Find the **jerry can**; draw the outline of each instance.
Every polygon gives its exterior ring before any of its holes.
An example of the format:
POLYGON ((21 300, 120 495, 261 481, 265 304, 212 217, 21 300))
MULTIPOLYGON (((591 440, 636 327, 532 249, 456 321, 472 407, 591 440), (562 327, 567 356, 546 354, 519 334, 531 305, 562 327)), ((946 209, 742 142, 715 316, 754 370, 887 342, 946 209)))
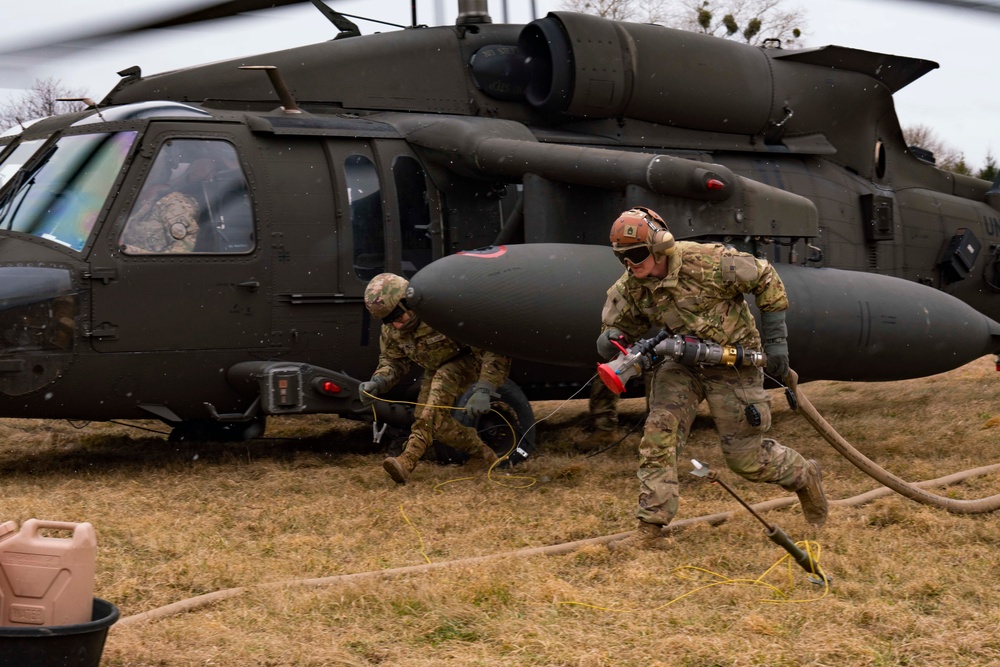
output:
POLYGON ((96 536, 92 524, 28 519, 18 532, 14 520, 0 524, 0 626, 56 626, 91 622, 94 599, 93 594, 96 565, 96 536), (43 534, 43 530, 69 533, 70 537, 56 537, 43 534))

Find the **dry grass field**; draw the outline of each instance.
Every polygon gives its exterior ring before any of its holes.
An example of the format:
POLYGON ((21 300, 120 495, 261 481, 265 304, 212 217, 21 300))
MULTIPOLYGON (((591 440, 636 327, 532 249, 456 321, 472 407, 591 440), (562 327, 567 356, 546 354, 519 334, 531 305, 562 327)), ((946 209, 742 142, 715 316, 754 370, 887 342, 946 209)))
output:
MULTIPOLYGON (((859 506, 835 505, 826 528, 813 532, 803 520, 797 504, 765 514, 795 540, 812 540, 834 585, 827 591, 786 561, 769 572, 785 553, 765 538, 762 527, 719 487, 682 473, 680 520, 734 510, 733 518, 719 525, 691 524, 672 534, 664 551, 626 554, 593 543, 559 555, 523 554, 523 550, 628 531, 634 526, 636 433, 608 452, 590 458, 577 450, 585 440, 585 401, 537 403, 539 454, 512 475, 486 475, 482 467, 421 464, 410 484, 399 488, 384 474, 367 425, 318 417, 273 419, 263 440, 239 444, 171 443, 161 434, 118 425, 0 420, 0 521, 33 518, 91 522, 99 532, 97 595, 118 605, 123 620, 110 629, 103 666, 156 665, 543 666, 1000 665, 1000 522, 997 515, 953 515, 893 495, 859 506), (128 618, 194 596, 246 586, 241 593, 183 613, 137 622, 128 618), (428 563, 445 565, 428 571, 392 571, 428 563)), ((906 480, 924 480, 1000 461, 1000 376, 986 357, 947 374, 921 380, 878 384, 810 383, 801 387, 821 413, 858 449, 906 480)), ((878 486, 841 458, 775 391, 773 436, 823 463, 829 498, 848 499, 878 486)), ((682 457, 723 466, 711 422, 704 412, 682 457)), ((935 492, 955 498, 979 498, 1000 492, 1000 476, 979 477, 935 492)), ((723 476, 749 503, 788 495, 773 486, 749 484, 722 469, 723 476)), ((621 411, 623 431, 641 420, 642 401, 628 400, 621 411)))

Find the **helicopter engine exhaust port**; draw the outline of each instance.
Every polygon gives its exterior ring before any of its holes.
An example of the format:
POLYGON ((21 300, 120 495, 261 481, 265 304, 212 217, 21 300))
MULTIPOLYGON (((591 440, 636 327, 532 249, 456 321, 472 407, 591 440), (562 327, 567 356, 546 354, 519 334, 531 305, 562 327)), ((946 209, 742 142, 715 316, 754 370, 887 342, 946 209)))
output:
POLYGON ((626 117, 680 127, 729 133, 756 135, 781 122, 787 114, 775 96, 770 60, 763 50, 701 34, 646 24, 615 22, 595 16, 566 12, 554 12, 529 24, 521 32, 517 44, 530 72, 525 93, 527 102, 543 112, 593 118, 626 117))

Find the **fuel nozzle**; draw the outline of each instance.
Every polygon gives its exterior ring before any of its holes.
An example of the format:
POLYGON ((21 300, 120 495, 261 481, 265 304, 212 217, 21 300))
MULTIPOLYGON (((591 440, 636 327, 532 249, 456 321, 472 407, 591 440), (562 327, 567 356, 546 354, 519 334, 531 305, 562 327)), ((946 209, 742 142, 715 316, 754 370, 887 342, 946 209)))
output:
POLYGON ((719 485, 731 495, 765 527, 765 535, 773 542, 784 549, 802 569, 808 573, 810 582, 819 585, 830 585, 832 581, 831 577, 822 571, 817 562, 805 551, 789 538, 779 526, 767 522, 726 483, 720 478, 717 473, 706 465, 694 459, 690 459, 694 468, 691 472, 692 475, 704 478, 719 485))
POLYGON ((668 359, 690 366, 699 365, 709 366, 724 365, 735 367, 763 366, 766 358, 762 352, 747 349, 739 345, 725 346, 691 336, 672 335, 664 329, 653 337, 640 340, 609 362, 598 365, 598 373, 605 385, 616 394, 622 393, 629 381, 668 359))

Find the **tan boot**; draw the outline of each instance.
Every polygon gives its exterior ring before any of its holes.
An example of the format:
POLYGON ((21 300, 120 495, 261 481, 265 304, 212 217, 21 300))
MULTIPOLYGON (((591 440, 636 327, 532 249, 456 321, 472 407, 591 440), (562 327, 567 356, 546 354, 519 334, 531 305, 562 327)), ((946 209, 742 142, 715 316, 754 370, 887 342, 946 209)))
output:
POLYGON ((795 490, 807 522, 817 527, 822 527, 828 516, 828 503, 822 485, 822 476, 820 464, 814 460, 810 459, 805 480, 799 488, 795 490))
POLYGON ((398 457, 388 457, 383 462, 383 468, 397 484, 405 484, 417 463, 417 457, 413 456, 411 452, 405 451, 398 457))
POLYGON ((645 550, 653 550, 662 549, 665 545, 663 526, 639 520, 637 530, 623 539, 607 543, 608 549, 612 551, 625 551, 634 549, 645 550))

